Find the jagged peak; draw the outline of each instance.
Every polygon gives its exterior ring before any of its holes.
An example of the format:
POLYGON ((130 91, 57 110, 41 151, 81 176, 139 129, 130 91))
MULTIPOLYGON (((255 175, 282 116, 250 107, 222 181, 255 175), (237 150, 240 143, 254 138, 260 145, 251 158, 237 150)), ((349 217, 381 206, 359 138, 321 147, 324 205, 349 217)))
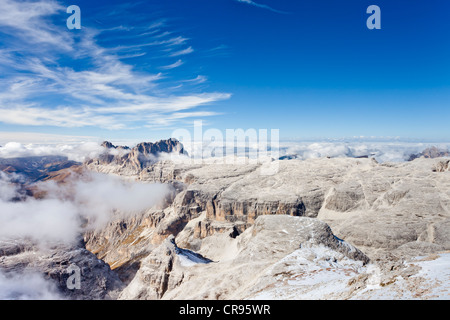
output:
POLYGON ((439 148, 436 146, 432 146, 425 149, 421 152, 417 154, 414 154, 410 155, 408 161, 413 161, 414 159, 422 157, 427 158, 433 158, 446 157, 450 156, 450 151, 439 148))
POLYGON ((100 145, 103 147, 109 149, 113 148, 114 149, 118 148, 110 142, 109 141, 105 141, 100 145))

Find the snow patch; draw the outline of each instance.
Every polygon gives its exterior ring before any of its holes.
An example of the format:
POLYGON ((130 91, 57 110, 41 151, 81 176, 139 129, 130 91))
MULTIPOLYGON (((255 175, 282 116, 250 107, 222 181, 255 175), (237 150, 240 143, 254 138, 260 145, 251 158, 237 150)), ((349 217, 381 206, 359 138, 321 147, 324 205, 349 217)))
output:
POLYGON ((199 264, 206 264, 212 262, 210 259, 205 258, 200 255, 188 250, 178 248, 177 252, 177 256, 179 259, 180 264, 185 267, 190 267, 199 264))

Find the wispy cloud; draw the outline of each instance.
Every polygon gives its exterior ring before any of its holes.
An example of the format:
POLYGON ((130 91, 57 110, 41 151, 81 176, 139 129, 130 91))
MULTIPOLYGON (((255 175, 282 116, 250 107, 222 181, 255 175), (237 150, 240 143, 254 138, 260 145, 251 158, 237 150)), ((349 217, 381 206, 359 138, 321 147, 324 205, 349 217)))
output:
POLYGON ((169 56, 173 57, 189 54, 195 51, 193 49, 191 46, 187 48, 176 52, 174 52, 169 56))
POLYGON ((163 66, 159 68, 163 69, 168 70, 176 68, 184 64, 184 62, 180 59, 175 62, 169 65, 163 66))
POLYGON ((49 0, 47 1, 25 2, 10 0, 1 0, 0 2, 3 14, 0 15, 0 25, 2 32, 12 35, 18 39, 37 44, 56 46, 57 49, 70 50, 72 42, 72 39, 66 34, 60 32, 56 32, 56 27, 47 22, 49 17, 59 12, 64 12, 65 8, 60 4, 54 1, 49 0))
POLYGON ((203 83, 207 81, 207 77, 206 77, 202 75, 198 75, 196 78, 185 80, 183 82, 188 83, 195 84, 193 83, 198 84, 203 83))
POLYGON ((285 12, 283 11, 277 10, 267 5, 257 3, 251 0, 234 0, 236 1, 248 4, 256 7, 265 9, 278 13, 282 14, 286 14, 289 12, 285 12))
POLYGON ((0 43, 4 49, 0 49, 0 70, 3 74, 0 78, 0 122, 17 125, 33 126, 83 127, 90 126, 114 130, 141 127, 146 127, 151 123, 173 123, 185 116, 198 115, 211 115, 215 113, 195 113, 194 109, 220 100, 229 99, 231 95, 227 93, 215 92, 198 92, 198 88, 190 92, 194 85, 206 81, 206 77, 172 80, 167 80, 167 75, 156 71, 164 69, 167 73, 185 63, 180 59, 168 65, 171 58, 189 54, 195 51, 192 46, 188 46, 189 39, 166 30, 167 24, 163 19, 146 26, 134 25, 131 29, 121 25, 111 36, 111 28, 97 29, 83 25, 81 32, 70 32, 64 25, 51 24, 51 17, 56 14, 65 14, 65 8, 58 2, 50 0, 22 1, 0 0, 1 6, 8 14, 0 15, 0 43), (138 43, 128 43, 122 46, 107 46, 103 43, 121 30, 125 33, 117 35, 127 37, 138 43), (133 59, 150 59, 154 67, 150 69, 141 68, 136 64, 132 64, 133 59), (176 94, 169 89, 179 86, 184 88, 176 94), (147 52, 151 47, 152 56, 147 58, 147 52))

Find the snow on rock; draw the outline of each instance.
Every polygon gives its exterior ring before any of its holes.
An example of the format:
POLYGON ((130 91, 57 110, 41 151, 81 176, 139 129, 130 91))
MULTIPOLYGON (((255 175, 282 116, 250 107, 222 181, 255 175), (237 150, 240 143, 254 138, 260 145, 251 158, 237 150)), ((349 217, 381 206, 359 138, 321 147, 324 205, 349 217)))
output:
MULTIPOLYGON (((202 248, 199 252, 203 256, 188 250, 177 248, 172 237, 167 240, 142 261, 141 268, 129 286, 125 289, 120 298, 125 299, 233 299, 262 298, 266 295, 276 298, 292 298, 293 293, 281 295, 266 289, 284 282, 291 288, 301 287, 303 283, 295 281, 307 281, 314 287, 314 282, 329 284, 331 278, 344 283, 368 262, 368 258, 360 251, 350 245, 342 245, 343 241, 336 238, 327 224, 312 218, 275 215, 258 217, 253 226, 234 239, 226 259, 214 261, 204 258, 202 248), (322 275, 323 270, 327 271, 326 278, 314 278, 315 273, 322 275), (313 277, 299 279, 301 274, 307 274, 313 277), (290 278, 291 273, 298 276, 290 278)), ((212 256, 220 257, 216 251, 223 251, 228 249, 218 245, 214 248, 210 244, 205 251, 212 256)), ((326 290, 332 291, 331 286, 326 290)))
POLYGON ((196 254, 196 253, 189 250, 181 249, 178 248, 177 252, 177 256, 179 260, 181 265, 187 267, 192 266, 198 264, 204 264, 212 262, 212 260, 205 258, 200 255, 196 254))
POLYGON ((374 267, 378 274, 375 279, 379 281, 377 285, 368 286, 364 289, 357 292, 351 298, 356 299, 408 300, 415 299, 419 300, 438 299, 448 300, 450 297, 450 251, 440 253, 414 259, 410 262, 405 263, 403 272, 395 274, 383 274, 378 267, 374 267))

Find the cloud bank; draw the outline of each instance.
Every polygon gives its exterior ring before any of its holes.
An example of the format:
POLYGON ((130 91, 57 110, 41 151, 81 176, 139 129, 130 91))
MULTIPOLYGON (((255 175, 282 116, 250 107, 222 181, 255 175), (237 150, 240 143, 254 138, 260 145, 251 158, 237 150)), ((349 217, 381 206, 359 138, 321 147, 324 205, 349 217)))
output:
POLYGON ((52 282, 44 279, 42 275, 36 273, 10 274, 6 274, 0 271, 0 300, 61 300, 62 298, 58 292, 56 285, 52 282))
POLYGON ((0 191, 2 192, 0 200, 0 240, 26 239, 43 246, 59 244, 72 245, 81 233, 86 230, 103 226, 114 218, 129 216, 139 212, 162 204, 166 197, 173 191, 169 185, 132 182, 115 177, 96 173, 90 173, 80 177, 73 175, 72 180, 62 185, 57 185, 53 182, 38 183, 37 187, 46 193, 45 198, 40 200, 29 197, 20 202, 10 201, 16 196, 17 188, 12 182, 11 177, 4 174, 0 174, 0 191))
MULTIPOLYGON (((431 142, 391 140, 350 139, 346 140, 325 140, 309 141, 283 140, 279 142, 279 157, 294 155, 301 160, 324 157, 357 157, 366 156, 373 157, 380 162, 392 161, 397 162, 406 161, 411 154, 416 154, 431 146, 435 146, 444 150, 450 150, 450 142, 431 142)), ((37 156, 54 155, 67 156, 69 160, 81 162, 97 157, 106 152, 115 156, 122 151, 123 155, 128 150, 106 149, 97 142, 89 141, 85 142, 50 144, 44 144, 9 142, 0 147, 0 158, 7 158, 37 156)), ((179 162, 188 161, 191 157, 208 159, 219 158, 224 154, 222 141, 201 144, 201 142, 186 141, 182 144, 190 156, 163 153, 157 156, 149 155, 151 161, 165 160, 171 160, 179 162)), ((257 144, 248 145, 244 142, 236 141, 236 156, 244 157, 250 154, 256 154, 257 144)))
MULTIPOLYGON (((54 155, 67 156, 69 160, 81 162, 87 159, 96 157, 107 150, 96 142, 87 142, 75 144, 61 144, 57 145, 39 144, 24 144, 16 142, 9 142, 0 147, 0 158, 7 158, 28 157, 39 156, 54 155)), ((112 149, 111 152, 115 152, 112 149)))
POLYGON ((411 154, 416 154, 421 152, 428 147, 435 146, 445 150, 450 149, 450 142, 418 142, 391 140, 379 141, 363 140, 359 139, 353 140, 349 139, 348 141, 312 141, 308 142, 286 141, 280 143, 280 155, 297 155, 299 159, 307 159, 325 157, 356 157, 367 156, 375 158, 379 162, 402 162, 407 160, 411 154))
MULTIPOLYGON (((321 140, 311 141, 281 140, 276 148, 280 157, 294 158, 300 160, 328 157, 362 157, 366 156, 375 158, 379 162, 402 162, 408 160, 410 155, 420 153, 425 149, 434 146, 444 150, 450 150, 450 142, 419 142, 392 140, 350 139, 345 140, 321 140)), ((218 159, 225 154, 224 143, 220 141, 207 143, 187 141, 183 143, 186 151, 194 158, 201 158, 213 160, 214 158, 218 159)), ((250 144, 243 141, 236 141, 233 156, 242 157, 256 156, 258 149, 257 143, 250 144)), ((171 156, 176 160, 182 161, 179 156, 171 156)))

